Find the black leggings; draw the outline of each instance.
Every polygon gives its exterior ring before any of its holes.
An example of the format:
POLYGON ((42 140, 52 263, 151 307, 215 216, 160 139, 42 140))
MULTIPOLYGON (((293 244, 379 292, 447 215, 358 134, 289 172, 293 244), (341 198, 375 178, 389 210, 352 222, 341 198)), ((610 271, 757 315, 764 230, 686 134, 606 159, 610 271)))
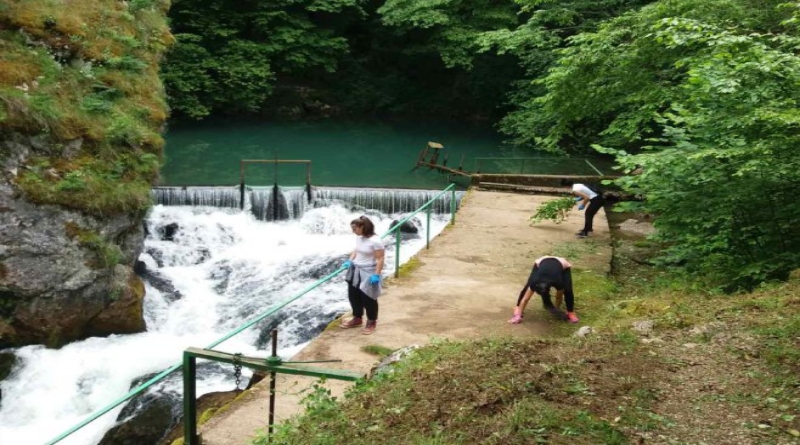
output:
POLYGON ((378 304, 377 300, 371 298, 358 288, 349 283, 348 284, 348 299, 349 299, 354 317, 360 318, 364 315, 364 311, 366 308, 367 319, 371 321, 377 320, 378 314, 378 304))
MULTIPOLYGON (((572 286, 571 271, 569 268, 564 270, 562 277, 564 286, 563 290, 564 294, 564 300, 568 312, 574 312, 574 294, 572 286)), ((550 295, 549 294, 541 296, 544 307, 548 310, 554 308, 550 295)), ((522 289, 518 297, 517 306, 520 305, 528 288, 527 283, 522 289)))
POLYGON ((598 195, 589 201, 589 204, 585 211, 585 223, 583 231, 587 233, 593 231, 593 219, 595 215, 604 204, 604 200, 602 196, 598 195))

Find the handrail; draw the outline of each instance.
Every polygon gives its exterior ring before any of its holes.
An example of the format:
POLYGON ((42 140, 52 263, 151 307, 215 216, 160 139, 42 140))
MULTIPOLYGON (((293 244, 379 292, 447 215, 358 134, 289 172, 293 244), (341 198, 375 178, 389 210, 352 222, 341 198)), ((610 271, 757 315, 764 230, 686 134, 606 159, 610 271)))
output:
MULTIPOLYGON (((182 362, 171 366, 144 383, 131 390, 124 396, 97 411, 90 416, 53 439, 45 443, 45 445, 52 445, 57 443, 141 392, 168 375, 182 367, 182 362)), ((203 349, 211 349, 236 335, 303 296, 307 293, 336 276, 346 268, 342 266, 335 271, 319 280, 303 290, 298 294, 257 316, 250 321, 245 323, 226 335, 208 345, 203 349)), ((451 202, 451 224, 455 223, 455 183, 451 183, 449 186, 410 215, 399 222, 380 237, 382 239, 395 231, 399 240, 399 227, 422 210, 428 209, 428 227, 430 227, 430 211, 429 206, 437 199, 449 190, 453 195, 451 202)), ((396 261, 395 276, 397 276, 399 265, 399 241, 395 253, 396 261)))
POLYGON ((406 222, 422 210, 427 210, 426 247, 428 250, 430 242, 430 210, 429 206, 437 199, 445 193, 451 191, 451 203, 450 201, 451 220, 450 225, 455 224, 455 183, 451 183, 448 187, 431 199, 418 209, 399 221, 384 234, 380 238, 384 238, 395 231, 395 278, 399 277, 400 240, 401 242, 400 232, 399 228, 406 222))
POLYGON ((474 162, 475 170, 480 173, 482 169, 484 161, 522 161, 520 168, 520 174, 523 174, 525 167, 525 161, 534 161, 538 160, 549 161, 563 161, 584 162, 599 175, 603 177, 603 173, 590 162, 588 158, 575 158, 539 156, 532 156, 530 157, 475 157, 474 162))

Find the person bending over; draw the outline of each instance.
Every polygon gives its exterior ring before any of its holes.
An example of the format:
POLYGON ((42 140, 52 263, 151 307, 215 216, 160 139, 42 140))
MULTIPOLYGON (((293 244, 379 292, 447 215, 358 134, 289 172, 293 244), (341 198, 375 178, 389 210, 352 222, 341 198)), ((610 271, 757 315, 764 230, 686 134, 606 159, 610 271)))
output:
POLYGON ((585 210, 585 221, 583 229, 575 234, 580 238, 586 238, 593 230, 593 219, 595 215, 603 206, 605 202, 603 196, 584 184, 576 183, 569 183, 572 187, 572 194, 576 196, 576 202, 578 206, 578 210, 585 210))
POLYGON ((565 258, 549 256, 543 256, 536 260, 527 282, 520 293, 511 319, 508 323, 517 324, 522 322, 524 311, 534 292, 541 296, 544 307, 554 315, 576 324, 579 320, 574 311, 574 295, 572 287, 571 270, 571 265, 565 258), (552 301, 550 295, 550 288, 556 288, 556 305, 552 301), (566 303, 567 314, 560 309, 562 302, 566 303))

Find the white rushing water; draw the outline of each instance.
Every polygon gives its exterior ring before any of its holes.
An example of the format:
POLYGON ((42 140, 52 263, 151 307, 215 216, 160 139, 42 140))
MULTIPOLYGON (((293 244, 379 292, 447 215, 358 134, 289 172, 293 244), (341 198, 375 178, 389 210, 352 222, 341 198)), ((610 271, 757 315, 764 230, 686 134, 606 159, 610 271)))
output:
MULTIPOLYGON (((186 347, 204 347, 261 313, 293 296, 337 268, 356 243, 348 222, 361 214, 334 203, 328 207, 307 210, 298 221, 260 222, 250 212, 206 207, 154 207, 146 219, 149 233, 140 259, 157 279, 146 284, 145 311, 147 331, 139 334, 92 338, 55 350, 32 346, 9 350, 18 357, 12 375, 0 383, 0 445, 33 445, 45 443, 127 393, 133 385, 179 362, 186 347), (162 240, 166 225, 176 223, 179 227, 173 240, 162 240)), ((287 359, 305 345, 338 313, 349 310, 343 277, 335 277, 269 318, 214 348, 218 350, 267 357, 270 346, 265 342, 270 327, 279 326, 279 355, 287 359)), ((60 442, 66 445, 95 445, 116 422, 121 405, 60 442)), ((230 366, 220 365, 217 370, 205 370, 198 378, 198 394, 235 389, 230 366)), ((401 264, 425 246, 424 214, 416 224, 420 229, 419 237, 402 242, 401 264)), ((382 235, 399 216, 370 211, 368 215, 376 224, 376 232, 382 235)), ((387 237, 385 277, 394 269, 394 237, 387 237)), ((180 395, 182 391, 179 371, 159 389, 180 395)), ((432 216, 431 239, 445 227, 450 215, 432 216)))

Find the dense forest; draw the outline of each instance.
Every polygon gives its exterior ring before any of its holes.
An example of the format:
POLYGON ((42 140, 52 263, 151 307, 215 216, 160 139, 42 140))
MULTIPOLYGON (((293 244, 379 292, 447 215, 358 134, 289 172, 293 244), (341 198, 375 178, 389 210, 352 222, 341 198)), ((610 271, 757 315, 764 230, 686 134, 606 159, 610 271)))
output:
POLYGON ((566 155, 596 151, 615 156, 623 174, 641 165, 643 174, 620 178, 618 185, 646 199, 626 206, 657 215, 658 240, 665 244, 661 263, 680 267, 716 287, 747 288, 769 279, 782 278, 800 263, 800 204, 793 196, 800 187, 798 140, 800 60, 797 56, 799 3, 782 0, 599 0, 280 0, 268 2, 249 0, 175 0, 169 12, 176 41, 161 69, 174 118, 203 118, 210 115, 276 114, 300 94, 306 103, 321 103, 345 114, 432 115, 461 119, 491 119, 513 144, 566 155))
POLYGON ((41 131, 65 147, 80 140, 80 150, 67 161, 51 154, 29 158, 14 182, 31 202, 60 205, 101 216, 143 211, 160 163, 167 104, 172 121, 222 115, 305 118, 314 115, 430 116, 491 122, 516 146, 566 155, 600 152, 616 158, 623 176, 616 184, 644 199, 626 207, 657 215, 658 241, 664 245, 660 261, 724 289, 747 289, 770 279, 782 279, 800 264, 800 203, 794 196, 800 185, 798 163, 799 33, 800 2, 781 0, 278 0, 190 0, 74 1, 70 10, 58 2, 27 2, 16 0, 0 3, 0 122, 5 130, 41 131))

